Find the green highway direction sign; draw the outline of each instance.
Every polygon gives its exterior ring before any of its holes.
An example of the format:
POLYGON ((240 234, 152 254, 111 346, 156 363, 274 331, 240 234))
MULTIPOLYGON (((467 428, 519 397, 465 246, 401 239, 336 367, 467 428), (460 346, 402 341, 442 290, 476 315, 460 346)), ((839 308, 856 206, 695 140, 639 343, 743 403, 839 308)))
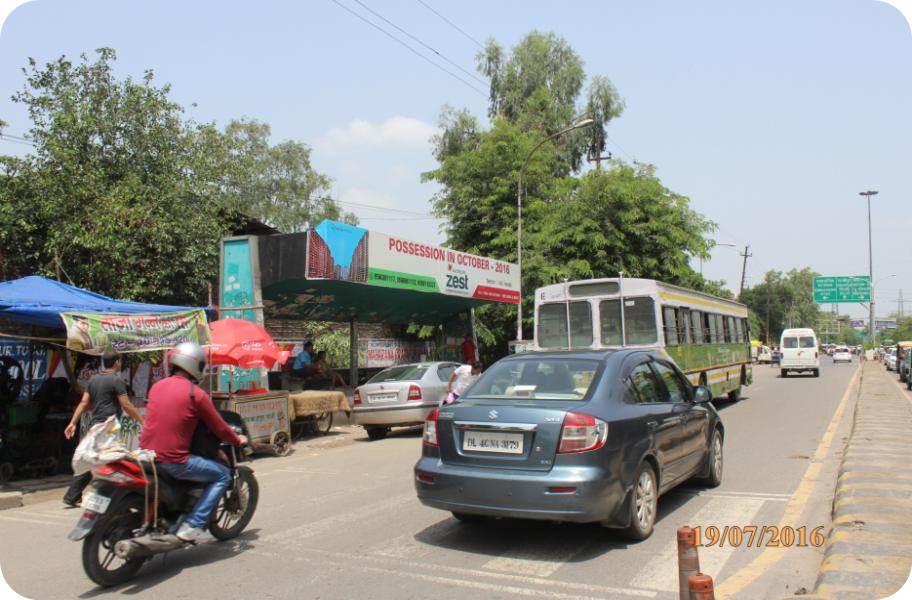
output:
POLYGON ((814 301, 818 303, 837 303, 870 302, 870 276, 836 276, 832 277, 813 277, 813 291, 814 301))

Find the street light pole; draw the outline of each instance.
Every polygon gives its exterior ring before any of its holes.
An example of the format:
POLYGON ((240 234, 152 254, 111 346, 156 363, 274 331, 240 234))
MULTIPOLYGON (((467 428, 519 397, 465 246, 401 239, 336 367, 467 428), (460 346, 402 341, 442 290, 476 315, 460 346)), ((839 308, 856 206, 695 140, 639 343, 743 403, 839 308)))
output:
POLYGON ((879 279, 872 284, 871 300, 869 304, 871 310, 872 328, 871 326, 872 344, 872 348, 875 344, 874 336, 876 336, 876 327, 874 327, 873 315, 874 315, 873 307, 876 290, 876 286, 881 282, 886 280, 897 276, 896 274, 892 274, 879 279))
POLYGON ((546 143, 570 132, 594 124, 595 120, 590 117, 579 121, 570 126, 547 137, 538 142, 528 154, 521 167, 518 178, 517 203, 517 265, 519 272, 519 301, 517 307, 517 341, 523 341, 522 324, 522 219, 523 179, 524 170, 537 150, 546 143))
MULTIPOLYGON (((713 243, 713 247, 722 246, 735 248, 736 244, 732 243, 720 243, 713 240, 708 240, 713 243)), ((699 271, 701 278, 703 274, 703 256, 699 254, 699 271)))
POLYGON ((871 197, 879 193, 875 190, 867 190, 858 194, 866 197, 867 201, 869 254, 869 280, 871 283, 871 296, 869 304, 869 335, 872 345, 872 349, 876 344, 876 331, 874 322, 875 318, 875 304, 874 291, 873 270, 872 247, 871 209, 871 197))

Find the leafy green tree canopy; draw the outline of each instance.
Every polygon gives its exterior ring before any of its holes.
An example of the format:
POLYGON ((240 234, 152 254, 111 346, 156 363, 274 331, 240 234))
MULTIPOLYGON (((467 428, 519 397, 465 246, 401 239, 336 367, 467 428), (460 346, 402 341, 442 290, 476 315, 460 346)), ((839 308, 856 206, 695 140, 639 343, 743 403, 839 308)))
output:
POLYGON ((75 63, 63 57, 40 67, 32 58, 24 70, 25 87, 11 99, 26 106, 32 123, 29 133, 37 148, 24 158, 0 157, 0 274, 5 279, 31 274, 59 275, 80 286, 121 298, 177 303, 198 303, 206 301, 208 284, 217 278, 218 240, 230 232, 238 213, 259 219, 283 231, 298 231, 319 218, 354 218, 341 212, 328 195, 329 179, 311 169, 309 147, 296 142, 269 145, 269 126, 255 121, 232 121, 223 133, 212 124, 201 124, 185 118, 182 108, 169 98, 169 85, 156 86, 152 71, 146 71, 141 80, 116 78, 112 68, 117 56, 111 48, 101 48, 92 62, 84 55, 75 63))
POLYGON ((759 332, 754 331, 769 343, 777 343, 783 329, 798 327, 816 328, 820 315, 818 305, 812 300, 813 277, 819 275, 807 267, 800 270, 794 269, 784 274, 780 271, 770 270, 765 274, 763 282, 745 290, 740 299, 759 317, 763 327, 759 332))

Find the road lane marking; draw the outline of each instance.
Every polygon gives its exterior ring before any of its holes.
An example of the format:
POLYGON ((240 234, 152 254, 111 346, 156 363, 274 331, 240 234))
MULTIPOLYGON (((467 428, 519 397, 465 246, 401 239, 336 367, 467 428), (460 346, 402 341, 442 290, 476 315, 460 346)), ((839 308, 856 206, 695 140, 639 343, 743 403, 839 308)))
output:
POLYGON ((483 565, 483 569, 547 578, 575 556, 584 550, 588 546, 573 540, 565 540, 559 543, 550 543, 551 539, 544 541, 527 541, 511 548, 500 556, 489 561, 483 565))
MULTIPOLYGON (((817 482, 821 469, 841 420, 843 414, 849 403, 852 391, 858 382, 861 370, 858 366, 851 379, 807 469, 791 499, 786 506, 779 524, 780 528, 786 526, 793 526, 799 522, 817 482)), ((761 553, 748 564, 716 586, 716 595, 721 599, 735 596, 783 558, 786 553, 782 548, 765 547, 761 553)), ((718 576, 712 572, 707 574, 718 576)))
POLYGON ((667 492, 668 495, 685 495, 695 497, 724 497, 754 499, 763 501, 786 502, 791 498, 791 494, 765 493, 759 492, 755 493, 749 492, 721 491, 716 490, 712 491, 681 488, 676 488, 667 492))
POLYGON ((396 509, 407 504, 417 503, 414 492, 395 496, 384 501, 372 503, 357 509, 332 515, 316 521, 308 522, 270 534, 262 538, 264 542, 285 543, 297 541, 328 533, 338 527, 361 521, 379 514, 383 514, 385 518, 389 518, 391 513, 396 509))
MULTIPOLYGON (((686 522, 692 527, 700 527, 704 529, 708 526, 715 525, 721 529, 727 525, 738 525, 752 523, 766 501, 754 498, 713 497, 686 522)), ((663 545, 661 552, 650 560, 631 581, 632 587, 653 589, 672 592, 679 589, 677 562, 677 541, 676 536, 663 545)), ((736 549, 727 543, 721 546, 704 546, 699 549, 701 571, 714 576, 718 573, 736 549)))
POLYGON ((422 542, 418 542, 410 532, 396 537, 391 540, 386 540, 369 548, 366 552, 372 555, 398 559, 415 558, 429 554, 434 547, 433 544, 444 540, 452 534, 462 530, 464 526, 454 519, 448 519, 432 525, 421 531, 422 542))
MULTIPOLYGON (((464 568, 425 562, 420 565, 424 571, 435 570, 469 578, 459 579, 418 573, 413 570, 405 571, 389 566, 380 566, 374 567, 359 565, 359 568, 397 577, 432 578, 437 582, 452 585, 527 596, 539 596, 564 600, 577 599, 606 598, 601 594, 609 594, 609 598, 628 596, 647 598, 656 598, 657 592, 649 590, 586 584, 464 568), (539 589, 494 584, 478 581, 484 578, 496 579, 535 586, 539 589), (557 587, 563 590, 576 590, 599 596, 585 596, 578 593, 568 594, 541 589, 543 585, 557 587)), ((300 552, 318 555, 329 564, 350 567, 354 562, 365 561, 386 565, 394 561, 375 556, 350 554, 330 551, 314 548, 301 548, 300 552)), ((247 551, 255 554, 300 562, 310 560, 303 557, 274 552, 250 545, 247 551)))
POLYGON ((24 522, 22 523, 39 524, 48 525, 52 526, 59 527, 64 525, 64 523, 52 521, 42 520, 35 518, 28 519, 17 517, 3 515, 0 516, 0 520, 7 521, 24 522))

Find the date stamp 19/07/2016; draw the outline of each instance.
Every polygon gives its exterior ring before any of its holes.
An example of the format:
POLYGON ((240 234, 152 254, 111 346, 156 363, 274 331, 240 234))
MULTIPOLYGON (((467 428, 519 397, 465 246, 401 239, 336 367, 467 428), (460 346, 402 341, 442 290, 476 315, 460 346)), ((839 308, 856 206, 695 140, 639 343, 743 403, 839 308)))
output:
POLYGON ((766 525, 723 526, 710 525, 694 527, 695 541, 696 546, 765 547, 820 547, 825 543, 826 537, 824 532, 825 528, 821 526, 810 529, 806 526, 797 527, 766 525))

